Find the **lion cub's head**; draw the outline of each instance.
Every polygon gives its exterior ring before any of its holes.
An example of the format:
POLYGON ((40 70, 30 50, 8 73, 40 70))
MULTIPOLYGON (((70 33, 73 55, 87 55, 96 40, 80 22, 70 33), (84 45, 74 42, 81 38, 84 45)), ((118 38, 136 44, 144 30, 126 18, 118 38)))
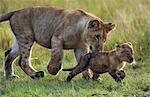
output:
POLYGON ((124 43, 120 45, 117 45, 116 48, 116 54, 121 61, 125 61, 129 63, 132 63, 134 59, 133 55, 133 51, 132 44, 130 43, 124 43))
POLYGON ((92 50, 100 50, 100 52, 103 48, 103 46, 107 38, 107 35, 113 28, 114 30, 115 24, 111 23, 104 23, 100 20, 91 20, 88 24, 88 26, 86 30, 85 29, 86 33, 85 35, 84 35, 86 43, 88 43, 90 46, 92 50))

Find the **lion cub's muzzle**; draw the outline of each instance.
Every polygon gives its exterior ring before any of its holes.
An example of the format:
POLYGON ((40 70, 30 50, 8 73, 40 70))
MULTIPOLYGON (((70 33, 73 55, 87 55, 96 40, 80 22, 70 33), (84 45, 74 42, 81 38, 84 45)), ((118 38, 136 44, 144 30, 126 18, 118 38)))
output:
POLYGON ((129 56, 128 59, 127 63, 128 61, 128 63, 132 63, 134 60, 133 56, 129 56))
POLYGON ((94 51, 102 51, 103 50, 103 46, 99 45, 95 45, 97 46, 90 46, 90 50, 93 52, 94 51))

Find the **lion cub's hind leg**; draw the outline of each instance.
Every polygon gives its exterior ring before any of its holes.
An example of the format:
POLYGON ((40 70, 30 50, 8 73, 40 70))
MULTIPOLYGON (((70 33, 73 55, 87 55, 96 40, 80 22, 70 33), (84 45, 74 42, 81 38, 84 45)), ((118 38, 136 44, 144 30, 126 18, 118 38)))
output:
POLYGON ((13 44, 12 48, 8 49, 5 53, 5 58, 4 67, 5 77, 6 79, 10 79, 10 80, 14 78, 18 78, 18 76, 13 74, 13 70, 12 65, 13 61, 17 58, 15 57, 18 57, 19 53, 19 49, 18 44, 16 41, 16 39, 13 44))
POLYGON ((30 53, 32 46, 34 42, 34 36, 31 29, 27 26, 26 25, 24 29, 24 25, 22 29, 22 26, 19 26, 17 29, 16 26, 11 27, 13 28, 14 35, 16 36, 16 39, 18 43, 19 49, 19 53, 20 57, 19 61, 19 65, 24 72, 32 78, 35 79, 33 78, 37 78, 44 77, 44 73, 43 71, 39 71, 33 70, 35 69, 31 66, 30 61, 30 53))
POLYGON ((94 80, 98 80, 98 79, 100 76, 100 74, 98 74, 94 72, 93 71, 93 75, 92 79, 94 80))
POLYGON ((34 70, 30 64, 30 54, 31 48, 35 40, 34 29, 36 29, 32 24, 32 18, 33 18, 30 13, 32 13, 28 10, 24 10, 20 11, 13 15, 10 19, 10 25, 13 32, 18 43, 19 50, 19 54, 20 58, 19 61, 19 65, 24 72, 32 78, 35 78, 44 77, 44 72, 42 71, 38 71, 34 70))
MULTIPOLYGON (((84 54, 85 53, 89 52, 85 50, 84 53, 80 50, 81 49, 78 49, 74 50, 75 57, 78 63, 79 63, 81 56, 82 58, 84 54)), ((91 79, 93 75, 93 72, 89 69, 88 69, 82 72, 83 77, 82 75, 82 77, 85 79, 91 79)), ((90 54, 88 54, 85 56, 85 60, 87 63, 89 59, 90 61, 90 54)), ((84 63, 84 65, 85 65, 85 64, 84 63)))
POLYGON ((90 69, 89 68, 87 69, 83 72, 82 73, 83 76, 81 76, 85 79, 92 79, 93 77, 94 72, 90 69))
POLYGON ((67 78, 67 82, 70 82, 72 79, 74 77, 80 73, 86 71, 86 70, 90 70, 87 65, 88 65, 88 63, 89 53, 87 56, 81 57, 79 61, 77 66, 73 68, 73 69, 69 74, 67 78))
MULTIPOLYGON (((44 77, 44 72, 42 71, 38 71, 34 70, 34 69, 30 64, 29 59, 30 61, 30 54, 31 48, 33 44, 33 40, 28 39, 28 40, 21 39, 20 41, 19 39, 19 43, 20 55, 19 64, 22 70, 28 75, 32 78, 35 79, 33 78, 37 78, 44 77)), ((26 37, 25 39, 27 39, 26 37)))

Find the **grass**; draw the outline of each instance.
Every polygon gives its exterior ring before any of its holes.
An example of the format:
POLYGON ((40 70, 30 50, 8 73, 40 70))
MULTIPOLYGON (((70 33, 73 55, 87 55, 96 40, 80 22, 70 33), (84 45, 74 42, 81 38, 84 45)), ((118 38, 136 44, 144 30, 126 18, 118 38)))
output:
MULTIPOLYGON (((117 25, 116 29, 109 34, 107 41, 105 45, 105 50, 109 50, 113 48, 116 44, 131 41, 134 47, 134 51, 136 62, 132 65, 126 65, 125 69, 127 76, 122 83, 116 83, 108 74, 104 74, 101 76, 102 80, 100 81, 85 80, 81 78, 81 75, 75 77, 71 83, 67 83, 64 81, 67 76, 67 72, 60 71, 56 77, 49 75, 46 69, 48 61, 50 60, 50 50, 43 48, 38 45, 34 45, 33 50, 32 57, 31 61, 34 68, 38 70, 43 70, 47 75, 42 79, 37 80, 33 80, 26 75, 20 68, 17 63, 17 60, 14 64, 14 70, 15 74, 19 75, 21 79, 10 81, 6 81, 3 76, 3 63, 4 51, 11 46, 12 39, 12 35, 9 24, 8 22, 0 23, 0 96, 3 97, 92 97, 150 97, 150 91, 145 92, 143 91, 144 87, 149 86, 150 88, 150 27, 150 5, 150 0, 52 0, 54 1, 46 0, 0 0, 0 13, 4 13, 31 6, 40 6, 44 5, 49 6, 54 6, 66 8, 81 9, 85 10, 98 16, 105 21, 110 21, 116 23, 117 25)), ((63 67, 65 68, 69 67, 73 67, 76 63, 73 53, 73 51, 65 51, 65 54, 63 67)))

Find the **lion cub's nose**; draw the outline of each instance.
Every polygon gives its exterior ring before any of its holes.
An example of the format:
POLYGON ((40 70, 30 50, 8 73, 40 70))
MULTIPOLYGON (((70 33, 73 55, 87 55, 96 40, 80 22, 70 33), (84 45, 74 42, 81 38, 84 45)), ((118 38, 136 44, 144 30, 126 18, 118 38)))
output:
POLYGON ((135 58, 131 57, 129 59, 129 63, 132 63, 134 59, 135 58))

